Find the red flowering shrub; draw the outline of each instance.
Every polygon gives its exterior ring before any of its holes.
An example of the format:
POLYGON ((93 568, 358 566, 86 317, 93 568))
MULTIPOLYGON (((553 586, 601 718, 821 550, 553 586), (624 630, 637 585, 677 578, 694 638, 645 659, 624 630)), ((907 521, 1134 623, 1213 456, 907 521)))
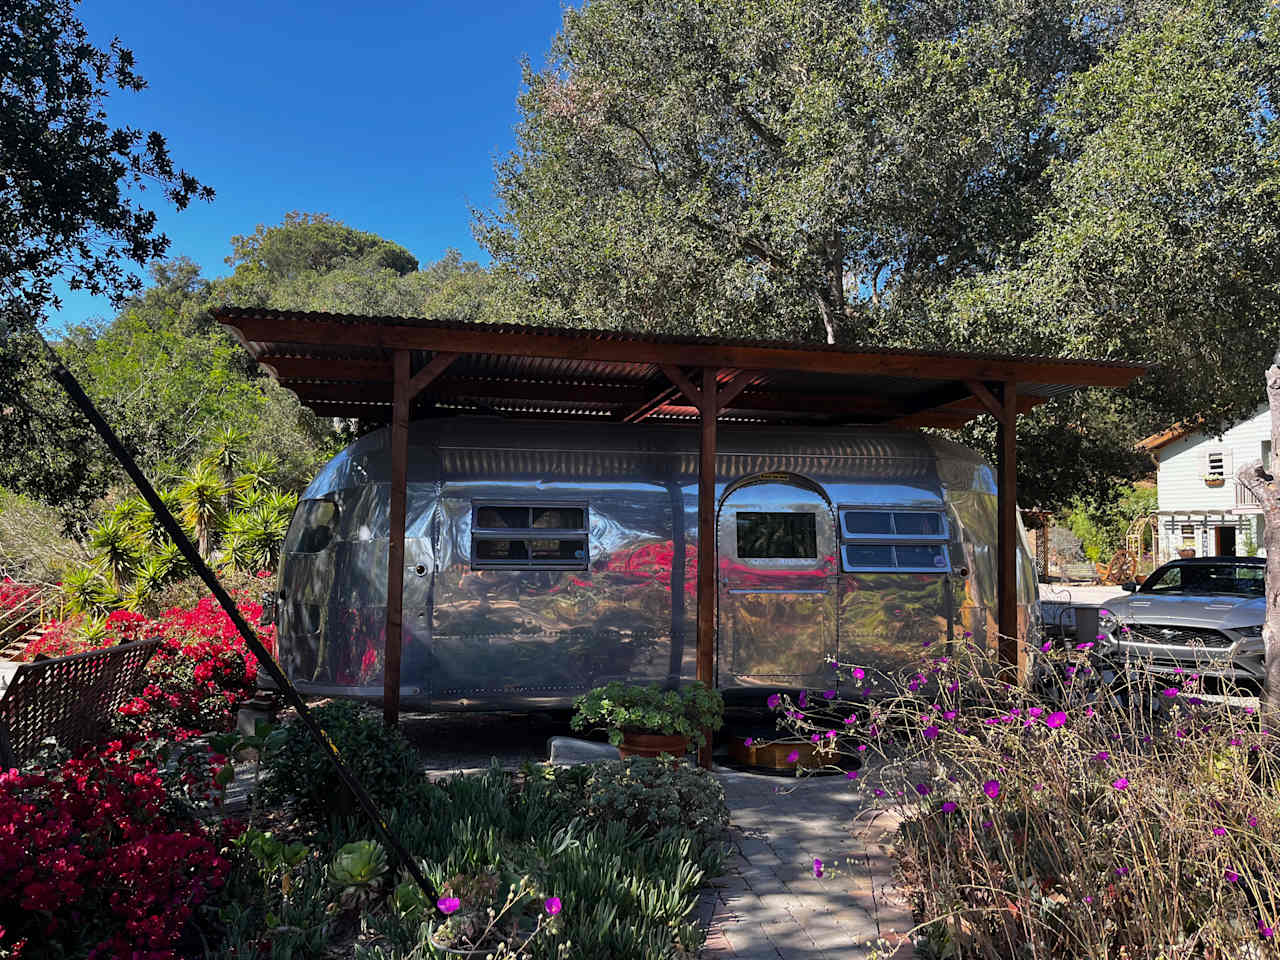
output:
MULTIPOLYGON (((233 710, 254 694, 258 664, 229 618, 212 596, 206 596, 192 609, 172 608, 148 626, 145 636, 160 635, 162 642, 149 664, 144 681, 120 711, 124 727, 146 734, 161 732, 183 739, 199 733, 230 730, 233 724, 233 710)), ((238 608, 248 622, 255 623, 262 608, 245 594, 237 594, 238 608)), ((265 627, 258 632, 268 650, 274 651, 274 627, 265 627)))
MULTIPOLYGON (((196 907, 224 882, 228 868, 206 828, 172 802, 154 758, 138 745, 115 740, 43 770, 0 773, 0 952, 19 957, 42 955, 161 959, 179 956, 176 949, 196 907)), ((188 771, 186 788, 204 789, 188 771)))

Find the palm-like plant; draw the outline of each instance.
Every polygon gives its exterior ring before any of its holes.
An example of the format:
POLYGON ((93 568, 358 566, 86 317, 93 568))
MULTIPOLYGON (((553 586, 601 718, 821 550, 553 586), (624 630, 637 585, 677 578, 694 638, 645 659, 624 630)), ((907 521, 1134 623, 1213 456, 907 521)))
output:
POLYGON ((64 576, 62 586, 69 611, 76 613, 84 613, 93 616, 102 616, 114 609, 118 603, 117 595, 103 576, 99 567, 93 564, 69 569, 64 576))
POLYGON ((228 517, 224 525, 226 536, 223 554, 224 561, 240 571, 251 572, 275 568, 288 523, 268 506, 261 506, 251 510, 238 511, 228 517))
POLYGON ((260 488, 265 490, 271 487, 279 470, 279 461, 269 453, 261 452, 246 457, 240 465, 240 475, 236 480, 236 485, 238 489, 260 488))
POLYGON ((208 461, 196 464, 178 486, 176 493, 181 509, 181 519, 195 534, 200 554, 205 558, 209 557, 210 535, 223 512, 226 487, 216 467, 208 461))
POLYGON ((211 465, 221 478, 225 488, 230 488, 243 458, 242 448, 247 436, 244 432, 233 426, 228 425, 221 428, 215 433, 207 449, 202 462, 211 465))
POLYGON ((160 555, 153 555, 141 563, 135 571, 133 581, 123 598, 127 607, 136 611, 144 605, 166 585, 170 575, 170 563, 160 555))
MULTIPOLYGON (((141 545, 148 548, 157 549, 168 543, 170 538, 161 524, 158 516, 148 503, 138 495, 122 501, 112 512, 112 516, 117 516, 128 525, 141 545)), ((180 515, 182 507, 176 491, 172 489, 157 489, 157 494, 170 513, 175 516, 180 515)))
POLYGON ((89 543, 102 565, 110 574, 112 586, 118 590, 121 583, 138 561, 141 544, 136 533, 129 523, 114 512, 103 519, 99 525, 89 531, 89 543))
POLYGON ((236 508, 241 511, 251 511, 263 505, 267 502, 269 495, 266 489, 258 485, 249 485, 238 488, 233 498, 233 502, 236 508))
POLYGON ((298 503, 298 493, 276 490, 267 495, 266 505, 282 519, 287 526, 291 520, 298 503))

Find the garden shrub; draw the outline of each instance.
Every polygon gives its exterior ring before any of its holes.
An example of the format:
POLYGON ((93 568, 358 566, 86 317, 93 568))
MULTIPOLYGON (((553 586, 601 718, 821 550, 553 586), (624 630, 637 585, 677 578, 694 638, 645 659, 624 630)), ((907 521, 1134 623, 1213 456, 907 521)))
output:
POLYGON ((594 824, 621 823, 630 832, 660 842, 688 837, 694 857, 710 872, 717 872, 722 861, 729 814, 722 785, 707 771, 668 757, 606 761, 543 771, 540 784, 531 789, 544 791, 549 799, 561 805, 570 815, 579 816, 594 824))
MULTIPOLYGON (((336 701, 312 710, 312 715, 337 748, 343 761, 380 809, 389 810, 402 805, 413 806, 429 788, 418 755, 399 729, 385 727, 380 713, 367 706, 349 701, 336 701)), ((266 754, 262 761, 262 800, 277 804, 292 800, 301 815, 318 823, 357 811, 356 802, 336 773, 327 750, 317 744, 301 721, 294 720, 283 728, 286 734, 279 746, 266 754)))
MULTIPOLYGON (((217 839, 168 791, 157 756, 140 743, 114 741, 52 764, 0 773, 0 955, 27 958, 72 956, 174 958, 196 909, 223 884, 228 864, 218 854, 217 839)), ((189 767, 186 786, 198 792, 210 784, 193 782, 189 767)))
POLYGON ((1129 672, 1129 684, 1114 686, 1100 682, 1102 663, 1089 642, 1069 651, 1037 650, 1035 690, 995 680, 994 661, 967 639, 950 650, 926 650, 918 668, 874 685, 860 667, 840 665, 841 692, 853 687, 854 700, 811 696, 804 703, 775 694, 781 725, 818 743, 825 759, 877 756, 880 763, 850 774, 870 804, 888 807, 902 818, 896 850, 928 942, 923 954, 1005 960, 1020 957, 1072 960, 1079 957, 1214 958, 1276 955, 1274 931, 1280 920, 1280 743, 1254 711, 1204 702, 1194 673, 1160 680, 1148 671, 1129 672))

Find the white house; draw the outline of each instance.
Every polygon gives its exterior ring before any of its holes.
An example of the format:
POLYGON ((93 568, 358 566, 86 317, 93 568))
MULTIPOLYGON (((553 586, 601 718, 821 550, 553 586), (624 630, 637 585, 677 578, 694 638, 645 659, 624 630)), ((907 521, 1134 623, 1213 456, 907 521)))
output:
POLYGON ((1139 446, 1152 453, 1158 464, 1157 478, 1160 563, 1191 549, 1195 556, 1261 554, 1262 518, 1258 501, 1234 476, 1237 470, 1251 461, 1270 458, 1270 412, 1265 404, 1249 419, 1237 424, 1218 437, 1181 425, 1141 441, 1139 446))

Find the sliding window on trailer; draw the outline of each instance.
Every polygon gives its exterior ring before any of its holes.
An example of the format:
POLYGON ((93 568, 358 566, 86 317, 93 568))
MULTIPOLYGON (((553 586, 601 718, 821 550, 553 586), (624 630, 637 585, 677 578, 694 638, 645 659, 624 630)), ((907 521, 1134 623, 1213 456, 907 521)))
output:
POLYGON ((934 510, 880 508, 876 509, 840 507, 841 552, 842 568, 848 572, 886 572, 947 573, 950 569, 948 543, 949 533, 945 512, 934 510))
POLYGON ((472 539, 471 564, 473 569, 543 570, 586 570, 589 562, 589 513, 587 502, 539 501, 472 501, 472 539))

